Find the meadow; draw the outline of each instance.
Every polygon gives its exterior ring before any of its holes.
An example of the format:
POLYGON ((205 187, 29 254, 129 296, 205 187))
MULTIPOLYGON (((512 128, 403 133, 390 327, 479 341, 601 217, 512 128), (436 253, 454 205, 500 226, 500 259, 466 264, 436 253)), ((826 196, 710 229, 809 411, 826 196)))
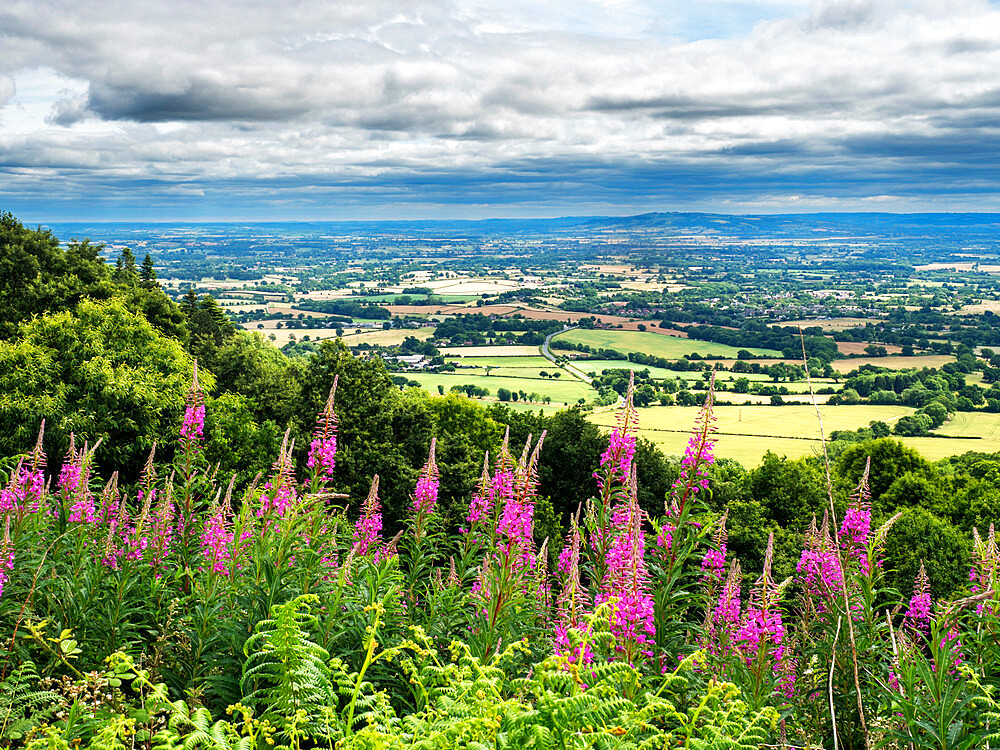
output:
MULTIPOLYGON (((693 340, 659 333, 608 329, 575 329, 556 334, 551 341, 552 348, 556 350, 561 342, 583 344, 595 348, 613 349, 622 353, 637 352, 677 360, 687 354, 697 353, 702 356, 736 357, 741 348, 710 342, 693 340)), ((771 350, 747 347, 749 351, 758 356, 780 356, 779 352, 771 350)))
MULTIPOLYGON (((455 363, 464 367, 468 366, 477 368, 494 367, 537 369, 547 369, 551 371, 556 369, 554 364, 546 358, 541 356, 487 356, 483 357, 475 356, 457 356, 451 355, 445 357, 446 361, 455 363)), ((534 352, 537 354, 537 347, 534 352)))
POLYGON ((444 347, 440 349, 441 354, 447 358, 454 357, 471 358, 494 357, 538 357, 540 354, 538 346, 514 345, 509 346, 501 345, 485 345, 483 346, 455 347, 444 347))
POLYGON ((589 401, 596 395, 595 391, 582 382, 564 374, 560 379, 544 379, 537 376, 537 372, 532 371, 536 377, 513 377, 509 376, 468 374, 460 371, 453 373, 404 373, 408 380, 417 381, 426 391, 437 394, 439 384, 447 393, 453 385, 472 385, 488 389, 490 397, 496 399, 498 388, 505 388, 512 391, 523 391, 528 394, 537 393, 540 398, 547 395, 557 404, 574 404, 581 398, 589 401))

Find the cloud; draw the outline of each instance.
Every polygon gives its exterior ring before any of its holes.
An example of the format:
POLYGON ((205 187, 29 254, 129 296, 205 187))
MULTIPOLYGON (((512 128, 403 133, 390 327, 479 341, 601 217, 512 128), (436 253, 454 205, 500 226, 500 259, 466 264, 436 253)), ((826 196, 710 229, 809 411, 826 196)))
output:
POLYGON ((82 203, 104 189, 121 201, 213 199, 266 209, 282 192, 315 207, 332 201, 457 206, 573 205, 662 207, 695 201, 755 205, 792 194, 857 206, 876 196, 896 196, 900 206, 926 206, 961 195, 984 204, 1000 196, 997 124, 1000 120, 1000 8, 986 0, 785 0, 766 3, 712 0, 699 3, 612 0, 566 3, 406 0, 321 4, 299 0, 278 7, 250 0, 208 4, 187 0, 158 4, 87 0, 11 1, 0 6, 0 184, 0 199, 42 202, 56 190, 82 203), (38 75, 48 69, 58 85, 38 75))

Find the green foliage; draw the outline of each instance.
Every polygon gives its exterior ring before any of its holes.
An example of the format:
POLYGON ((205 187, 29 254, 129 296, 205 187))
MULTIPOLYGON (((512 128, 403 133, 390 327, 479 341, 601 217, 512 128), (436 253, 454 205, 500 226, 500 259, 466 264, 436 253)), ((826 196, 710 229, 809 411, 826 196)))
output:
POLYGON ((34 663, 29 660, 22 660, 0 683, 0 743, 9 743, 21 741, 29 731, 50 718, 55 711, 57 696, 53 691, 38 688, 39 677, 34 663))
MULTIPOLYGON (((51 456, 64 453, 71 431, 92 444, 103 438, 104 444, 98 460, 122 471, 123 475, 135 476, 153 443, 173 434, 191 376, 192 363, 179 344, 161 335, 140 315, 129 311, 120 300, 80 303, 75 313, 62 312, 46 315, 23 325, 17 341, 0 342, 0 452, 9 455, 29 451, 43 418, 46 422, 46 446, 51 456)), ((211 389, 213 379, 206 373, 202 385, 211 389)))
POLYGON ((64 251, 51 232, 40 228, 28 229, 8 212, 0 212, 0 339, 9 339, 16 335, 19 324, 36 315, 73 309, 83 298, 106 299, 113 294, 114 288, 109 271, 100 255, 102 247, 83 242, 71 242, 64 251))
POLYGON ((836 474, 843 490, 850 491, 859 483, 867 461, 871 459, 870 487, 873 506, 879 514, 884 515, 892 510, 881 503, 882 494, 900 477, 908 473, 929 476, 933 474, 932 466, 916 451, 891 438, 882 438, 853 445, 843 452, 837 461, 836 474))
POLYGON ((888 562, 887 581, 902 592, 911 592, 913 581, 922 562, 926 569, 931 582, 932 593, 936 598, 950 597, 960 593, 967 583, 970 564, 970 548, 968 539, 949 524, 922 507, 913 507, 905 510, 888 534, 885 551, 888 562))
POLYGON ((329 707, 335 698, 328 665, 329 653, 309 638, 308 630, 317 627, 317 619, 309 612, 309 606, 319 603, 318 596, 303 594, 283 604, 272 607, 272 618, 258 623, 255 634, 248 639, 244 647, 246 657, 241 684, 248 705, 263 709, 263 717, 279 726, 285 734, 296 731, 290 720, 301 710, 303 718, 310 726, 305 729, 315 737, 330 731, 322 729, 329 720, 329 707))

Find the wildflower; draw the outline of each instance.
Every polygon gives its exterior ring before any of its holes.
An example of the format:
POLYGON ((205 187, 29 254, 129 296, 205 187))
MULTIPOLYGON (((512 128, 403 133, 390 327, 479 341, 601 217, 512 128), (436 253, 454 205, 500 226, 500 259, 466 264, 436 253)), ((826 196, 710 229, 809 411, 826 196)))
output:
POLYGON ((192 382, 187 394, 185 402, 185 410, 180 433, 182 446, 185 451, 193 451, 198 449, 203 436, 205 413, 204 398, 199 386, 197 361, 194 361, 192 382))
POLYGON ((615 481, 626 482, 631 470, 636 446, 636 438, 634 430, 638 420, 633 401, 634 395, 634 372, 630 372, 630 379, 617 420, 617 425, 610 434, 608 447, 601 456, 600 468, 604 472, 594 474, 602 488, 608 483, 615 481))
POLYGON ((582 658, 583 663, 591 661, 592 655, 589 646, 582 653, 580 647, 573 648, 568 635, 568 630, 583 628, 584 616, 589 604, 587 592, 581 582, 579 566, 582 537, 578 521, 579 512, 571 520, 571 527, 568 539, 559 557, 559 570, 563 577, 563 586, 556 600, 555 635, 555 647, 556 653, 567 658, 573 663, 582 658))
POLYGON ((58 487, 63 499, 63 508, 68 506, 67 519, 71 522, 94 522, 96 509, 93 495, 90 489, 90 474, 93 454, 101 442, 100 439, 90 450, 85 442, 83 449, 77 451, 75 447, 75 437, 71 432, 69 448, 59 476, 58 487))
POLYGON ((714 449, 716 438, 711 437, 716 431, 716 418, 713 413, 714 397, 714 372, 713 372, 705 402, 695 421, 695 427, 689 440, 681 464, 681 472, 672 487, 673 497, 667 515, 679 515, 686 503, 698 493, 708 488, 708 468, 715 462, 714 449))
POLYGON ((869 457, 859 484, 852 495, 850 504, 846 512, 838 533, 841 547, 850 559, 856 562, 861 572, 867 576, 870 567, 867 548, 871 531, 871 510, 870 499, 871 495, 868 482, 870 467, 870 457, 869 457))
POLYGON ((904 620, 915 632, 929 633, 932 605, 929 580, 922 561, 921 566, 915 579, 913 593, 904 620))
POLYGON ((166 490, 153 510, 149 520, 150 526, 147 547, 150 565, 156 568, 165 563, 170 553, 173 539, 175 509, 172 497, 173 477, 166 486, 166 490))
POLYGON ((419 475, 413 499, 412 506, 418 515, 426 515, 433 511, 438 499, 439 482, 438 469, 435 460, 436 438, 432 438, 428 458, 419 475))
POLYGON ((361 515, 356 524, 353 536, 355 541, 354 548, 354 554, 358 556, 375 555, 375 561, 378 562, 381 553, 380 547, 380 536, 382 528, 382 518, 379 497, 378 498, 379 477, 376 473, 373 478, 369 493, 362 507, 361 515))
POLYGON ((836 547, 830 535, 828 515, 824 515, 822 526, 817 529, 815 516, 806 535, 805 545, 796 568, 798 581, 802 587, 808 606, 819 614, 829 611, 835 598, 843 594, 844 586, 844 577, 836 547))
POLYGON ((205 522, 201 538, 202 553, 211 567, 212 572, 226 576, 230 575, 228 566, 232 556, 232 547, 234 539, 234 532, 232 525, 231 495, 235 479, 235 475, 230 481, 223 502, 219 504, 217 495, 213 503, 208 517, 205 522))
POLYGON ((533 438, 529 434, 521 459, 509 483, 507 477, 507 472, 498 472, 494 479, 495 497, 506 498, 501 516, 497 525, 497 534, 501 541, 506 558, 516 571, 525 565, 532 568, 533 532, 533 517, 536 488, 536 470, 538 458, 545 436, 543 432, 529 458, 528 453, 533 438))
POLYGON ((713 548, 706 551, 701 566, 704 580, 711 582, 721 581, 725 570, 728 537, 726 525, 728 513, 728 509, 723 515, 713 535, 713 548))
POLYGON ((763 571, 752 592, 750 602, 743 616, 742 622, 733 639, 736 647, 748 665, 769 665, 772 673, 777 679, 778 690, 789 699, 794 691, 794 666, 785 642, 786 633, 777 599, 779 587, 772 580, 771 575, 774 547, 773 531, 768 540, 763 571))
POLYGON ((981 537, 977 528, 973 528, 973 564, 969 572, 970 589, 973 594, 992 593, 992 597, 979 603, 977 607, 977 614, 981 615, 985 612, 996 613, 997 609, 997 593, 1000 589, 1000 548, 997 543, 994 524, 991 523, 985 540, 981 537))
POLYGON ((730 567, 726 582, 716 606, 713 611, 712 624, 719 630, 723 632, 729 632, 736 629, 740 623, 741 607, 741 589, 742 571, 738 560, 734 560, 730 567))
POLYGON ((125 502, 120 502, 116 516, 110 519, 101 560, 104 565, 114 570, 118 569, 123 558, 131 560, 136 559, 142 554, 142 550, 135 535, 135 529, 131 526, 129 513, 125 502))
POLYGON ((45 421, 43 418, 34 449, 27 459, 19 461, 6 487, 0 489, 0 512, 33 513, 39 510, 45 487, 44 472, 46 459, 43 444, 45 421))
POLYGON ((2 542, 0 542, 0 597, 2 597, 3 591, 6 583, 9 579, 9 574, 13 569, 15 557, 15 550, 14 545, 10 537, 10 524, 11 516, 7 515, 5 521, 5 527, 2 542))
POLYGON ((323 482, 329 482, 332 478, 336 462, 338 419, 334 410, 334 401, 339 375, 335 375, 325 406, 318 416, 307 459, 307 466, 314 471, 317 477, 323 482))
POLYGON ((492 511, 494 490, 488 470, 489 458, 488 450, 485 454, 483 467, 479 483, 470 503, 466 519, 470 527, 466 531, 471 532, 484 522, 489 516, 492 511))
POLYGON ((268 514, 272 514, 282 518, 290 509, 294 507, 298 501, 292 457, 294 446, 294 440, 289 441, 290 430, 286 430, 279 452, 279 455, 272 468, 272 475, 269 481, 265 484, 260 499, 260 505, 257 512, 257 517, 262 517, 268 514))
POLYGON ((618 649, 626 654, 630 661, 640 654, 648 656, 652 654, 649 649, 655 638, 653 599, 649 591, 649 576, 644 558, 645 542, 642 526, 642 512, 637 503, 635 472, 633 467, 628 483, 629 490, 626 502, 614 509, 611 525, 615 532, 607 553, 605 578, 595 603, 600 604, 616 598, 610 626, 611 631, 619 641, 618 649))

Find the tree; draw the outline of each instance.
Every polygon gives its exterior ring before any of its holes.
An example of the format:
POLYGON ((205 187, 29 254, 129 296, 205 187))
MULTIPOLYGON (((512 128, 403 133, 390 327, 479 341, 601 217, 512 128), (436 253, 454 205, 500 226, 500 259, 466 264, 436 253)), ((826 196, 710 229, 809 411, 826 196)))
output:
POLYGON ((64 251, 58 240, 49 230, 26 228, 9 213, 0 212, 0 339, 9 339, 16 334, 19 323, 44 313, 72 309, 82 298, 107 299, 115 292, 109 270, 100 254, 104 246, 92 245, 87 241, 71 242, 64 251))
POLYGON ((857 486, 860 481, 868 458, 872 459, 869 482, 873 506, 878 514, 883 516, 892 509, 881 506, 881 495, 892 485, 895 480, 905 474, 910 473, 931 477, 935 474, 933 467, 915 450, 892 438, 882 438, 863 442, 851 446, 842 453, 836 464, 836 473, 841 494, 845 496, 857 486))
POLYGON ((115 269, 112 275, 112 280, 117 284, 125 286, 129 286, 137 284, 140 280, 138 267, 136 263, 134 255, 128 247, 124 247, 120 252, 117 259, 115 269))
POLYGON ((941 426, 946 420, 948 415, 945 407, 939 401, 932 401, 922 408, 921 412, 931 418, 932 422, 929 429, 934 429, 941 426))
POLYGON ((301 365, 291 360, 257 334, 241 330, 237 332, 231 340, 215 353, 215 373, 217 377, 217 387, 220 392, 238 393, 245 397, 256 420, 263 422, 269 420, 284 428, 294 416, 301 375, 301 365))
MULTIPOLYGON (((46 447, 51 458, 63 455, 71 431, 81 440, 105 440, 96 458, 100 464, 122 471, 123 481, 135 476, 155 440, 168 447, 176 437, 185 396, 192 376, 192 362, 179 343, 163 336, 139 314, 130 311, 121 300, 80 303, 75 313, 65 311, 46 315, 24 325, 18 341, 0 343, 0 436, 0 454, 9 455, 29 449, 43 417, 46 421, 46 447)), ((214 377, 204 372, 201 385, 208 392, 213 387, 214 377)))
POLYGON ((187 325, 190 335, 189 352, 206 368, 213 371, 217 368, 219 350, 231 341, 236 332, 236 327, 210 294, 199 298, 191 288, 182 301, 181 307, 187 319, 187 325))
POLYGON ((924 508, 914 507, 905 510, 902 516, 888 532, 885 549, 886 583, 904 593, 904 599, 912 594, 912 584, 922 561, 930 579, 931 591, 934 598, 950 597, 961 590, 967 584, 970 554, 968 542, 956 528, 924 508))
POLYGON ((902 436, 918 436, 925 435, 933 425, 933 421, 931 417, 923 413, 916 413, 916 414, 900 417, 897 421, 893 428, 894 434, 902 436))
POLYGON ((153 260, 150 254, 147 253, 142 263, 140 271, 140 282, 143 287, 149 289, 160 288, 158 283, 153 260))
POLYGON ((826 503, 825 480, 819 468, 803 459, 789 460, 768 450, 759 466, 747 473, 746 486, 750 497, 759 502, 767 509, 768 516, 784 527, 789 527, 803 531, 813 515, 822 515, 826 503))
POLYGON ((279 452, 283 430, 271 420, 260 422, 255 419, 252 402, 244 396, 234 393, 225 393, 207 400, 204 432, 207 461, 213 465, 218 464, 222 475, 236 475, 239 486, 247 484, 259 474, 267 473, 279 452))
POLYGON ((294 412, 300 444, 308 444, 316 416, 325 404, 335 376, 340 377, 334 406, 340 422, 334 487, 358 500, 366 495, 372 476, 377 473, 381 479, 381 495, 388 525, 392 525, 408 511, 409 495, 416 481, 417 470, 426 459, 433 426, 432 416, 422 402, 403 401, 403 396, 392 382, 381 358, 361 359, 354 357, 340 339, 328 339, 323 341, 307 362, 301 374, 301 387, 294 412))

